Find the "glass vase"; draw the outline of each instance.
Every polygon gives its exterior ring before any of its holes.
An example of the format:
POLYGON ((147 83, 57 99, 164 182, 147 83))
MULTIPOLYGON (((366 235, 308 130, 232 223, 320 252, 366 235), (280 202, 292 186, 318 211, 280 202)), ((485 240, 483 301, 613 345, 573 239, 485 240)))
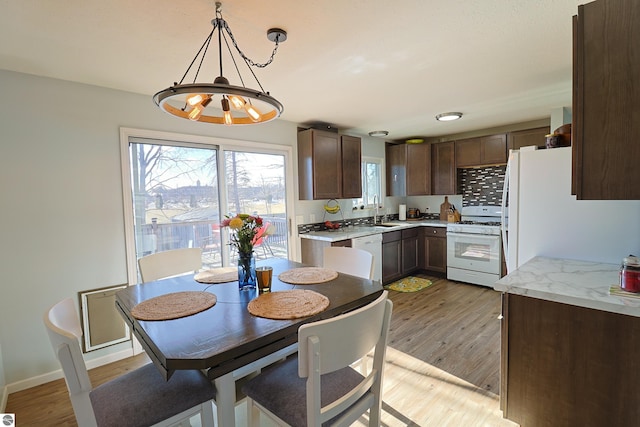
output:
POLYGON ((238 276, 239 290, 248 290, 256 288, 257 279, 255 265, 255 258, 253 252, 245 253, 240 252, 238 255, 238 276))

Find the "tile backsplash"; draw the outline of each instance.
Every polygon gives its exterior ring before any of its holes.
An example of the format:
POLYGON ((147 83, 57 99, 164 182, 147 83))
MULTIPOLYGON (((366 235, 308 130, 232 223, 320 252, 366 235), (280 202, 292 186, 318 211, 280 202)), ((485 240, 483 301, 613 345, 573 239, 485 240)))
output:
POLYGON ((470 168, 458 169, 458 191, 463 197, 463 206, 488 205, 500 205, 502 201, 502 195, 506 169, 506 165, 501 165, 497 166, 490 166, 478 168, 470 168))

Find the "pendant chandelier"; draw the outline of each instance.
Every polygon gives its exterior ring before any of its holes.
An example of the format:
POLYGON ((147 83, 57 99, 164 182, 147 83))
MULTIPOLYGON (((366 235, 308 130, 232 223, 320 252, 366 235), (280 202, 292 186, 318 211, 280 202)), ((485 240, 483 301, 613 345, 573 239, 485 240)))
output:
POLYGON ((213 28, 195 56, 180 81, 154 95, 153 100, 160 109, 174 116, 200 122, 230 125, 258 124, 270 121, 280 116, 283 111, 283 105, 264 90, 251 67, 264 68, 272 62, 280 43, 286 40, 286 32, 277 28, 268 29, 267 38, 276 44, 268 61, 262 64, 255 63, 241 51, 227 23, 222 17, 220 2, 216 2, 216 17, 211 22, 213 28), (211 83, 199 83, 197 80, 210 44, 217 29, 219 75, 211 83), (223 75, 222 44, 224 41, 242 86, 231 85, 223 75), (261 90, 250 89, 246 87, 229 43, 229 39, 241 57, 261 90), (192 83, 183 83, 188 75, 193 75, 192 83))

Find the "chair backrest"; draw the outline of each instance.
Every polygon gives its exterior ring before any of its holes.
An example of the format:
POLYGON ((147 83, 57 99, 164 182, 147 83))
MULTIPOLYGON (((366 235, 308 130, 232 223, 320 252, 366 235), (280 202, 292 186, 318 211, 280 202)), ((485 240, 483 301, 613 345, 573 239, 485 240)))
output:
POLYGON ((138 263, 143 284, 144 283, 160 279, 185 273, 199 271, 202 267, 202 248, 185 248, 160 252, 145 256, 138 259, 138 263))
POLYGON ((96 421, 89 395, 92 387, 80 346, 80 340, 82 336, 82 330, 73 299, 67 297, 50 308, 44 315, 44 322, 54 351, 61 365, 78 425, 96 426, 96 421))
POLYGON ((323 267, 332 269, 342 273, 348 274, 368 279, 373 279, 374 264, 373 255, 370 253, 361 249, 346 247, 325 247, 323 254, 323 267))
POLYGON ((381 392, 388 333, 392 310, 392 303, 388 298, 388 291, 383 291, 382 295, 373 302, 362 308, 328 319, 303 325, 298 330, 298 373, 301 378, 307 378, 307 419, 316 420, 319 425, 341 413, 340 425, 349 425, 355 421, 363 411, 362 405, 366 405, 366 409, 376 407, 377 411, 372 410, 370 416, 379 417, 381 402, 381 392), (372 369, 361 383, 342 398, 323 407, 321 403, 321 385, 320 376, 347 367, 357 360, 366 356, 375 347, 372 369))

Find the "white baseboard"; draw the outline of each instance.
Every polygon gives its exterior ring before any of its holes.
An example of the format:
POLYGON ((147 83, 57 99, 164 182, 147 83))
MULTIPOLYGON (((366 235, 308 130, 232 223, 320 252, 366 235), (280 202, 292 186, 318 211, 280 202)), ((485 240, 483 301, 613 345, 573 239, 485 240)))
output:
MULTIPOLYGON (((63 378, 63 374, 61 369, 9 384, 5 388, 5 393, 8 399, 8 394, 20 391, 63 378)), ((115 353, 109 354, 86 362, 87 369, 91 369, 133 356, 133 349, 126 349, 115 353)), ((4 402, 6 405, 6 398, 4 402)))

